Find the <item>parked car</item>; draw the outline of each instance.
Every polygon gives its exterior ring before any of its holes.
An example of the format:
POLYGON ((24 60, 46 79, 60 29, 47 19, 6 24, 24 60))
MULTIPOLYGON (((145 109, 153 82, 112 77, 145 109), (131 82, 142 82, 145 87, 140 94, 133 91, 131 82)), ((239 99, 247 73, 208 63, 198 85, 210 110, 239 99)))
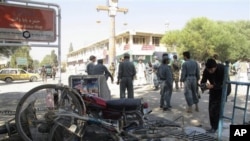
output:
POLYGON ((9 83, 13 81, 20 80, 30 80, 28 81, 33 82, 37 81, 40 76, 38 75, 40 74, 34 73, 30 73, 22 69, 18 68, 5 68, 0 70, 0 80, 5 81, 7 83, 9 83))

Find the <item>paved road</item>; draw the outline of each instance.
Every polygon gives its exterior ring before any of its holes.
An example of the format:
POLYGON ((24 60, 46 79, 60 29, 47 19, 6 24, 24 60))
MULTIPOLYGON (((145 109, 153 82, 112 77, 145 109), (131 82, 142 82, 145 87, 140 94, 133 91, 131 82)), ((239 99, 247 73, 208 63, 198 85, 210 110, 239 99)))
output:
MULTIPOLYGON (((208 114, 208 94, 206 93, 201 95, 201 98, 199 104, 200 112, 194 112, 191 114, 185 112, 186 104, 182 89, 178 91, 173 91, 172 102, 172 107, 173 107, 171 111, 162 111, 159 107, 159 97, 160 99, 159 91, 153 91, 149 85, 139 86, 135 85, 134 90, 135 88, 135 98, 142 98, 149 103, 150 108, 154 111, 150 114, 150 118, 164 118, 173 121, 177 118, 182 117, 183 121, 181 120, 176 121, 176 123, 183 124, 183 127, 193 126, 197 126, 206 129, 210 127, 209 123, 208 114)), ((22 96, 28 91, 37 86, 44 84, 41 80, 37 82, 20 81, 7 84, 3 82, 0 82, 0 111, 7 110, 11 110, 15 111, 17 103, 22 96)), ((115 84, 111 84, 108 80, 108 83, 111 93, 112 98, 119 98, 119 86, 115 84)), ((233 95, 231 94, 226 105, 225 114, 231 116, 232 112, 232 104, 231 100, 233 99, 233 95)), ((0 125, 6 121, 15 116, 4 115, 0 115, 0 125)), ((62 74, 62 83, 68 85, 68 74, 62 74)), ((242 112, 236 115, 235 122, 238 123, 242 123, 242 112)), ((228 124, 225 124, 225 129, 223 135, 228 137, 228 124)), ((240 105, 243 105, 244 98, 244 94, 242 94, 239 100, 240 105)), ((47 83, 58 83, 58 77, 56 80, 48 79, 47 83)), ((247 119, 248 122, 250 119, 247 119)))

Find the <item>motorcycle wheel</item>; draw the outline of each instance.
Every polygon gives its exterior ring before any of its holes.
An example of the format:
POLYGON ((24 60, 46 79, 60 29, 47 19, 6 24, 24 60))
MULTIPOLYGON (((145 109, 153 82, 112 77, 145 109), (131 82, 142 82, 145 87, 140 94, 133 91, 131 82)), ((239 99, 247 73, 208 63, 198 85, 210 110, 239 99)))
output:
MULTIPOLYGON (((17 127, 17 131, 24 141, 42 140, 47 141, 50 135, 50 131, 54 124, 54 121, 61 112, 68 112, 77 114, 82 116, 85 105, 79 100, 78 95, 75 91, 68 87, 62 86, 55 84, 46 84, 34 88, 29 91, 22 97, 17 106, 15 118, 15 122, 17 127)), ((72 117, 70 122, 76 122, 72 117)))
POLYGON ((126 113, 123 119, 124 126, 122 127, 124 130, 128 130, 138 127, 143 127, 144 125, 143 115, 139 112, 133 112, 129 113, 126 113))

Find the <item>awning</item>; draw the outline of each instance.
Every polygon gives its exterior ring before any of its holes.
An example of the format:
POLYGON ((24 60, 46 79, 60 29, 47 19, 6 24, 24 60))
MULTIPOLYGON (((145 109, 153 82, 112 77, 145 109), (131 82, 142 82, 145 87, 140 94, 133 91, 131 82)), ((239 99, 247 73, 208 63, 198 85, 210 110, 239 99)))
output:
POLYGON ((176 53, 170 53, 162 51, 157 51, 153 53, 154 56, 158 56, 156 57, 160 60, 162 60, 162 56, 164 53, 168 53, 168 57, 172 60, 173 59, 173 55, 176 55, 176 53))
POLYGON ((137 51, 132 51, 132 53, 130 54, 135 55, 153 55, 153 51, 149 50, 141 50, 137 51))
POLYGON ((163 53, 167 53, 165 52, 155 52, 154 51, 153 56, 155 56, 159 59, 157 60, 162 60, 162 57, 163 53))

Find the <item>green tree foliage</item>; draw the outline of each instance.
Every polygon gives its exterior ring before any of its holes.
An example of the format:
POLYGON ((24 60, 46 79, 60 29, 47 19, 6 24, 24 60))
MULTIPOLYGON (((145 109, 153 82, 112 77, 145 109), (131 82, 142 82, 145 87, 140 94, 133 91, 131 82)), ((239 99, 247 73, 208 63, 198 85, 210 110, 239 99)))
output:
POLYGON ((17 67, 25 69, 27 69, 27 67, 29 68, 33 68, 33 60, 30 55, 29 53, 31 48, 27 46, 22 46, 24 47, 18 47, 11 56, 10 63, 10 67, 17 67), (27 59, 28 63, 27 65, 18 65, 16 61, 16 60, 18 57, 25 58, 27 59))
POLYGON ((180 31, 175 31, 166 33, 162 39, 161 42, 171 47, 174 43, 177 47, 177 51, 178 51, 180 55, 183 51, 189 51, 192 53, 192 57, 196 59, 201 61, 206 59, 214 55, 214 54, 218 54, 221 61, 230 60, 232 61, 240 59, 246 59, 250 57, 250 50, 248 49, 250 46, 250 22, 248 21, 225 22, 219 21, 213 21, 203 17, 199 18, 196 18, 189 21, 184 28, 180 31))
POLYGON ((55 50, 53 50, 52 49, 51 54, 45 56, 42 61, 41 60, 40 66, 47 65, 56 65, 57 67, 58 63, 58 59, 56 58, 58 58, 55 52, 55 50))
MULTIPOLYGON (((0 46, 0 56, 3 56, 8 57, 12 55, 15 51, 16 50, 22 46, 0 46)), ((6 41, 6 43, 20 44, 20 42, 16 41, 6 41)))
POLYGON ((176 46, 177 46, 179 42, 179 38, 180 32, 179 30, 175 30, 173 31, 169 31, 162 39, 167 46, 167 50, 171 51, 172 52, 176 46))
POLYGON ((33 60, 33 67, 34 69, 38 69, 40 67, 39 64, 40 64, 39 60, 33 60))
POLYGON ((50 55, 52 60, 52 64, 56 66, 58 66, 58 58, 55 52, 55 50, 53 50, 51 51, 51 55, 50 55))

